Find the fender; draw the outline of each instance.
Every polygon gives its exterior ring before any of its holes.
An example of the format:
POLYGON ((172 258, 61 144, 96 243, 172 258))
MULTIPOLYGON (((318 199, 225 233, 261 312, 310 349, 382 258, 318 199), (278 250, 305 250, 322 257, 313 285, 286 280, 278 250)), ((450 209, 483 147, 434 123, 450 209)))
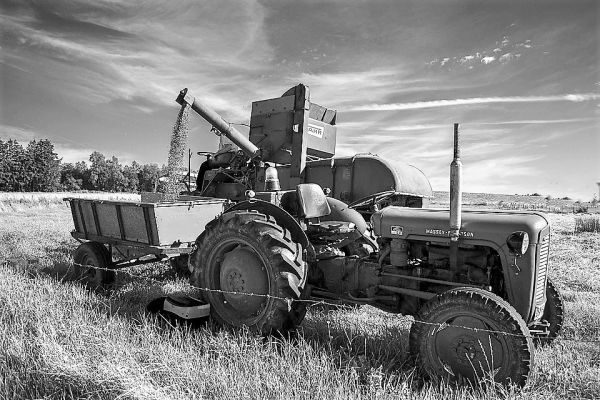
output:
POLYGON ((296 219, 283 209, 269 202, 256 199, 251 199, 240 202, 225 210, 225 213, 244 210, 253 211, 257 211, 263 214, 272 216, 280 226, 285 227, 290 233, 293 240, 301 244, 308 253, 308 261, 314 260, 316 257, 315 251, 306 234, 296 219))
POLYGON ((357 228, 361 234, 364 234, 367 229, 367 224, 365 220, 361 214, 357 211, 351 208, 344 202, 340 200, 330 197, 325 198, 329 204, 331 211, 329 215, 320 218, 321 221, 339 221, 350 222, 354 223, 357 228))

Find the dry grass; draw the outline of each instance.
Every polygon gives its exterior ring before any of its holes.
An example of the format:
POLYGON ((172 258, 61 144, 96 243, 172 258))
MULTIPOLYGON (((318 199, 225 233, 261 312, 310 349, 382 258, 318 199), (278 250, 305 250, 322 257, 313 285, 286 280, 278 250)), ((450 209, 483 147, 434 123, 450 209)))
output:
MULTIPOLYGON (((581 203, 571 199, 563 199, 545 198, 541 196, 513 195, 480 193, 463 193, 463 206, 471 208, 482 208, 506 210, 535 210, 552 213, 600 213, 600 208, 590 202, 585 202, 581 203)), ((449 192, 435 191, 434 197, 431 201, 431 206, 436 207, 449 208, 449 192)))
POLYGON ((77 283, 62 279, 77 243, 69 236, 72 223, 67 207, 49 207, 0 214, 0 260, 39 260, 35 263, 3 263, 0 271, 0 399, 42 398, 155 399, 245 398, 322 398, 335 399, 358 398, 462 399, 572 399, 600 397, 600 345, 578 340, 600 339, 600 284, 599 275, 600 233, 576 233, 574 215, 550 215, 554 228, 550 273, 565 297, 567 318, 563 335, 551 346, 536 350, 536 362, 529 385, 521 392, 505 389, 499 391, 459 389, 425 382, 407 359, 406 352, 410 319, 385 313, 369 307, 341 311, 310 310, 297 341, 264 340, 243 332, 227 332, 212 326, 196 329, 172 328, 144 312, 144 306, 150 299, 169 293, 194 291, 161 264, 133 268, 132 272, 157 280, 151 281, 119 274, 120 287, 112 293, 90 293, 77 283))
POLYGON ((593 232, 597 233, 600 232, 600 216, 596 215, 587 215, 581 216, 576 217, 575 222, 575 232, 593 232))
POLYGON ((79 192, 75 193, 65 192, 54 192, 50 193, 34 192, 0 192, 0 213, 7 213, 25 211, 30 211, 33 209, 40 209, 64 205, 63 198, 68 197, 73 197, 94 199, 132 201, 140 201, 140 195, 133 193, 117 193, 95 192, 79 192))

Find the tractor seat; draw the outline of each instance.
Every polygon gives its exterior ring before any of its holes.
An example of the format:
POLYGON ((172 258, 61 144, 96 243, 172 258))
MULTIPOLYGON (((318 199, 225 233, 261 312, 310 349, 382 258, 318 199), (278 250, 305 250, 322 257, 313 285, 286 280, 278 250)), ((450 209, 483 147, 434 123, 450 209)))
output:
POLYGON ((297 185, 296 191, 291 191, 284 193, 281 199, 281 207, 292 215, 299 218, 312 219, 316 219, 331 214, 331 209, 322 188, 318 184, 310 183, 297 185))

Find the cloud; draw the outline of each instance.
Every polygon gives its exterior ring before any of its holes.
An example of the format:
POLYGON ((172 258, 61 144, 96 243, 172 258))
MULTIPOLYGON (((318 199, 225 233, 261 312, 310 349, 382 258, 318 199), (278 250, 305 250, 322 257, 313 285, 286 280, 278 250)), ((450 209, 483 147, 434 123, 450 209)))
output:
POLYGON ((580 102, 600 99, 600 94, 589 93, 583 94, 571 94, 559 95, 537 96, 518 96, 496 97, 483 97, 459 99, 423 101, 406 103, 378 104, 373 104, 354 107, 345 111, 389 111, 410 110, 468 105, 502 103, 525 103, 548 102, 566 101, 571 102, 580 102))
POLYGON ((523 42, 517 42, 513 43, 507 36, 503 36, 501 40, 496 42, 492 45, 483 48, 475 49, 469 54, 453 56, 447 56, 434 59, 426 63, 428 66, 449 69, 456 67, 463 67, 471 70, 477 67, 487 67, 498 63, 505 64, 520 58, 525 53, 529 53, 533 48, 532 42, 528 39, 523 42))
POLYGON ((567 124, 581 122, 586 122, 591 121, 596 119, 592 118, 572 118, 570 119, 551 119, 547 120, 543 119, 539 120, 516 120, 502 121, 480 122, 473 122, 467 124, 469 125, 504 125, 537 124, 567 124))
POLYGON ((40 136, 33 131, 33 130, 25 128, 2 124, 0 127, 0 139, 5 140, 13 139, 19 142, 25 142, 30 141, 40 136))
POLYGON ((152 1, 140 4, 123 1, 111 1, 91 4, 83 1, 65 3, 58 1, 50 8, 36 3, 21 7, 9 15, 1 16, 8 33, 3 40, 2 50, 8 60, 19 59, 19 67, 44 78, 48 82, 63 80, 68 72, 70 79, 54 89, 68 97, 91 104, 118 102, 126 102, 145 112, 154 112, 158 107, 173 106, 173 98, 182 87, 189 86, 197 92, 197 96, 235 120, 248 117, 243 105, 251 100, 249 91, 241 83, 248 79, 247 75, 266 70, 272 57, 272 52, 264 31, 265 8, 253 1, 227 1, 195 7, 191 1, 171 3, 152 1), (220 29, 225 19, 235 29, 220 29), (197 19, 205 22, 200 24, 191 22, 197 19), (210 20, 205 19, 206 14, 213 15, 210 20), (224 84, 223 76, 228 76, 224 84))
MULTIPOLYGON (((51 141, 54 146, 54 150, 63 163, 73 163, 81 161, 87 161, 91 153, 99 150, 81 146, 76 142, 72 140, 55 136, 51 137, 50 136, 32 129, 2 124, 0 127, 0 140, 7 140, 11 139, 15 140, 25 148, 31 140, 38 140, 47 139, 51 141)), ((120 150, 115 154, 121 163, 130 163, 137 158, 132 153, 120 150)), ((113 156, 112 152, 109 156, 113 156)))
POLYGON ((421 92, 434 87, 430 79, 412 77, 407 73, 402 65, 398 65, 393 69, 372 69, 335 73, 303 73, 292 76, 286 80, 292 85, 301 82, 309 86, 311 91, 311 100, 326 107, 335 108, 346 111, 349 106, 366 101, 381 101, 391 94, 421 92))

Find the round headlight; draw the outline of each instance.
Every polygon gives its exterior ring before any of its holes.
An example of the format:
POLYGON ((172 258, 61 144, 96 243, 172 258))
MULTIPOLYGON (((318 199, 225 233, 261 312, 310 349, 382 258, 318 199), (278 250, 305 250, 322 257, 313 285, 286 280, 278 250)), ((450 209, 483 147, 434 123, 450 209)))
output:
POLYGON ((529 237, 527 232, 522 231, 518 231, 511 234, 507 239, 507 244, 511 252, 519 256, 523 255, 527 251, 529 244, 529 237))

